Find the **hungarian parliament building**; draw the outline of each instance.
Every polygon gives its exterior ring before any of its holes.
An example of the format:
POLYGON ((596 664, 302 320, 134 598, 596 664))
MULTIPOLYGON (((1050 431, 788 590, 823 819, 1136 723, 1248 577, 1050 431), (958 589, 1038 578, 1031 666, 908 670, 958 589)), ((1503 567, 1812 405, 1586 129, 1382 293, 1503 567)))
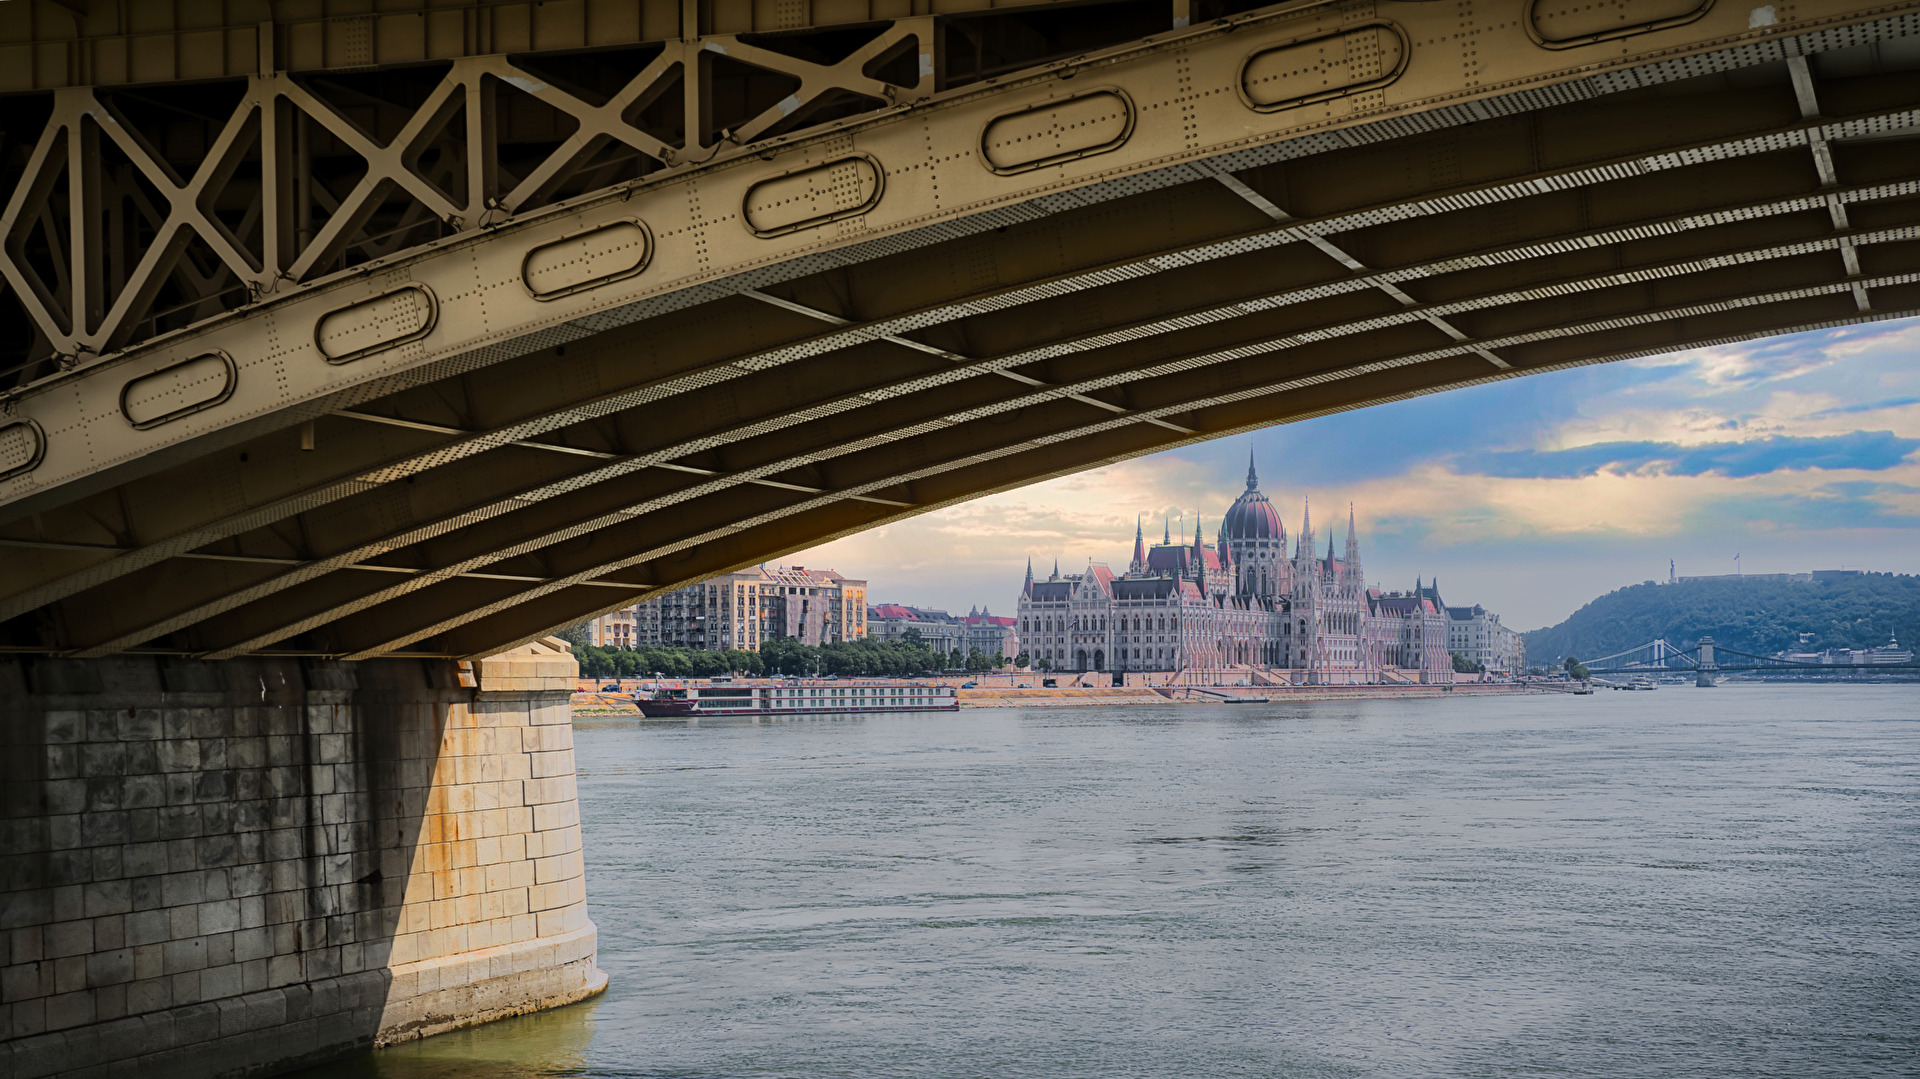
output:
POLYGON ((1309 512, 1303 511, 1300 532, 1290 540, 1272 503, 1262 492, 1250 457, 1245 491, 1228 507, 1215 543, 1208 545, 1198 524, 1190 544, 1163 530, 1163 542, 1149 546, 1137 524, 1132 558, 1124 575, 1094 562, 1082 573, 1035 579, 1030 561, 1017 609, 1018 636, 1032 663, 1061 670, 1114 672, 1183 672, 1189 677, 1251 679, 1256 669, 1274 681, 1302 684, 1453 683, 1455 654, 1493 674, 1525 672, 1525 655, 1519 636, 1482 607, 1447 607, 1434 584, 1417 583, 1411 591, 1385 591, 1365 583, 1351 506, 1343 551, 1336 549, 1331 529, 1322 556, 1309 512))

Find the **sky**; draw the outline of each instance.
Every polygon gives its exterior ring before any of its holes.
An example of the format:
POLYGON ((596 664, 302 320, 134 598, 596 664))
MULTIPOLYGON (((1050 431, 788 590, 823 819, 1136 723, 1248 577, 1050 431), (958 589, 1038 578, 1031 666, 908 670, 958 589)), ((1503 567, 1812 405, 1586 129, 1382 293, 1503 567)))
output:
POLYGON ((1136 514, 1146 515, 1150 540, 1161 537, 1163 516, 1190 541, 1197 514, 1209 543, 1244 481, 1249 450, 1291 537, 1310 498, 1321 545, 1336 520, 1343 545, 1347 505, 1354 505, 1366 578, 1392 590, 1437 576, 1448 604, 1482 604, 1520 631, 1555 624, 1588 601, 1617 587, 1668 577, 1670 559, 1681 576, 1841 568, 1920 573, 1920 319, 1909 318, 1522 377, 1265 429, 991 496, 843 539, 779 560, 868 579, 870 602, 897 602, 963 613, 977 605, 1012 615, 1029 556, 1038 575, 1079 572, 1093 559, 1122 572, 1129 561, 1136 514))

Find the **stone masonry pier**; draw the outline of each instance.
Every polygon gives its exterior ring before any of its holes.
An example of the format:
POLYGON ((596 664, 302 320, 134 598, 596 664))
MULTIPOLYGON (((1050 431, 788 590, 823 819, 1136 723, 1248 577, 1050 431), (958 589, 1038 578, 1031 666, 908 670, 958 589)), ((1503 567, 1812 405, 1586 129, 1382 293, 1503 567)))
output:
POLYGON ((560 641, 472 663, 389 659, 350 664, 267 658, 200 663, 153 657, 0 659, 0 1077, 141 1075, 141 1079, 254 1075, 581 999, 605 986, 586 909, 568 699, 577 666, 560 641))

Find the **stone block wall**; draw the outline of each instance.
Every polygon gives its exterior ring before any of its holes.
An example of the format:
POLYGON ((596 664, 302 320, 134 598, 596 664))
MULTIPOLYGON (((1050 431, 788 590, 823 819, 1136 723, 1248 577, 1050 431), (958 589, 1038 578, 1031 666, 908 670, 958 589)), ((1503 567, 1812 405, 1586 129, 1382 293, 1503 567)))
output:
POLYGON ((146 657, 0 660, 0 1076, 232 1076, 257 1074, 580 999, 604 987, 586 910, 569 707, 576 665, 559 642, 469 664, 391 659, 348 665, 274 658, 198 663, 146 657))

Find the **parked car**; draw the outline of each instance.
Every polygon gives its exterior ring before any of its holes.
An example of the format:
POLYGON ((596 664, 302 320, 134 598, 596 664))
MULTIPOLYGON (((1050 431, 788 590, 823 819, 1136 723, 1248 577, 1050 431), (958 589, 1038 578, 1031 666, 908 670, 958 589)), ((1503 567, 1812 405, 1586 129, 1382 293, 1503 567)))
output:
POLYGON ((1020 683, 1018 688, 1023 689, 1032 688, 1031 683, 1020 683))
POLYGON ((619 692, 622 688, 616 683, 601 686, 601 692, 619 692))
POLYGON ((962 684, 959 688, 966 689, 971 689, 978 688, 978 683, 976 682, 970 681, 962 684))

